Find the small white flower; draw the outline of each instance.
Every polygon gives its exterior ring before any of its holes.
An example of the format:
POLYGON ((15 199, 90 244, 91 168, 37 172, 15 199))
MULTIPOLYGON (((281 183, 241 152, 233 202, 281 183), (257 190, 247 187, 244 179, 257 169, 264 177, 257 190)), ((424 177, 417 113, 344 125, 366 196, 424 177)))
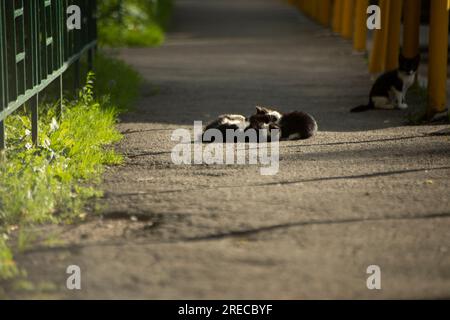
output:
MULTIPOLYGON (((44 173, 45 171, 45 167, 41 166, 42 167, 35 167, 34 170, 35 173, 44 173)), ((31 195, 31 190, 30 193, 31 195)))
POLYGON ((31 135, 31 131, 27 129, 25 129, 25 136, 30 136, 31 135))
POLYGON ((49 147, 51 143, 49 139, 47 138, 45 139, 44 140, 44 146, 45 148, 49 148, 49 147))
POLYGON ((50 124, 50 131, 53 132, 59 129, 59 126, 56 119, 54 118, 52 118, 52 120, 50 124))
POLYGON ((26 143, 25 146, 26 149, 29 150, 32 148, 32 144, 30 143, 26 143))

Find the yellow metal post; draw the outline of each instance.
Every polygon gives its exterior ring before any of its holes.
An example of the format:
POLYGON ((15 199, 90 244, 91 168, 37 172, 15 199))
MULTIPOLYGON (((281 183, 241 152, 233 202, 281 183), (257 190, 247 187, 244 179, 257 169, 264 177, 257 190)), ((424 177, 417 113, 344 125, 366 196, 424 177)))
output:
POLYGON ((306 13, 306 0, 298 0, 297 3, 297 5, 302 12, 305 13, 306 13))
POLYGON ((323 21, 322 10, 323 10, 324 0, 317 0, 316 11, 317 21, 321 24, 323 25, 323 21))
POLYGON ((320 14, 320 21, 325 27, 329 27, 330 25, 331 15, 330 17, 331 11, 331 0, 320 0, 321 2, 319 16, 320 14))
POLYGON ((312 2, 314 3, 313 10, 314 19, 316 22, 320 22, 320 12, 321 8, 320 7, 322 2, 320 1, 322 0, 317 0, 312 2))
POLYGON ((301 2, 302 10, 305 14, 306 15, 310 14, 308 12, 308 2, 307 0, 303 0, 301 2))
POLYGON ((342 10, 343 0, 334 0, 333 15, 333 23, 332 28, 333 32, 337 33, 341 33, 342 21, 342 10))
POLYGON ((316 19, 316 7, 318 2, 317 1, 317 0, 315 1, 310 1, 310 9, 311 15, 313 19, 316 19))
POLYGON ((354 27, 353 48, 355 51, 362 52, 366 50, 367 32, 367 27, 366 23, 367 19, 367 9, 369 1, 367 0, 355 0, 355 23, 354 27))
POLYGON ((428 105, 427 114, 430 117, 437 113, 445 111, 447 102, 446 91, 448 48, 448 33, 449 15, 448 11, 449 5, 447 0, 431 0, 430 14, 429 47, 429 61, 428 84, 428 105))
POLYGON ((389 32, 388 35, 385 68, 385 70, 393 70, 398 68, 398 60, 400 48, 400 33, 401 29, 402 7, 402 1, 398 0, 390 0, 389 7, 389 15, 388 28, 389 32))
POLYGON ((296 1, 292 0, 284 0, 289 4, 295 6, 296 6, 296 1))
POLYGON ((408 58, 412 58, 416 57, 419 53, 420 26, 421 4, 421 0, 404 0, 404 23, 403 46, 403 55, 408 58))
POLYGON ((343 4, 342 27, 342 36, 346 39, 351 39, 353 35, 354 19, 354 9, 355 1, 353 0, 343 0, 343 4))
POLYGON ((314 9, 313 8, 315 5, 315 1, 306 1, 306 3, 307 13, 310 18, 313 18, 313 13, 314 9))
MULTIPOLYGON (((370 56, 369 65, 369 73, 379 73, 384 71, 387 43, 388 32, 389 2, 390 0, 380 0, 381 18, 381 29, 379 29, 374 31, 374 38, 373 45, 370 56)), ((395 1, 401 1, 399 0, 392 0, 395 1)))

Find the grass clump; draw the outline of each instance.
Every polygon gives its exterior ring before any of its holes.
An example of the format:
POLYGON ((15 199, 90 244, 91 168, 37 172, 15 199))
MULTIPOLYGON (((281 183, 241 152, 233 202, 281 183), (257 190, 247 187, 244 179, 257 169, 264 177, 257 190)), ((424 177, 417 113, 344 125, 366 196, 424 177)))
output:
POLYGON ((99 44, 114 47, 126 46, 139 47, 159 45, 164 41, 164 31, 168 25, 170 20, 173 4, 173 0, 155 0, 151 1, 145 0, 110 0, 99 2, 98 7, 99 14, 98 27, 99 44))
POLYGON ((18 275, 19 274, 19 270, 16 265, 15 261, 13 260, 13 256, 11 251, 6 242, 8 236, 4 235, 3 234, 0 238, 0 279, 7 279, 12 278, 18 275))
MULTIPOLYGON (((122 156, 114 151, 110 146, 122 137, 115 127, 119 113, 131 104, 136 98, 141 81, 137 73, 122 63, 100 55, 96 63, 99 73, 97 86, 94 94, 94 73, 88 73, 86 84, 74 101, 65 101, 62 114, 59 103, 40 105, 39 124, 39 142, 37 147, 33 147, 31 137, 31 122, 26 109, 8 116, 5 122, 7 147, 0 158, 0 280, 16 276, 19 272, 13 260, 13 253, 8 245, 12 234, 22 232, 26 226, 45 223, 69 223, 77 220, 84 212, 86 201, 91 198, 100 196, 101 192, 94 186, 101 181, 101 175, 105 165, 116 165, 122 163, 122 156), (110 81, 115 81, 114 95, 107 95, 110 90, 110 81)), ((18 243, 17 247, 24 247, 18 243)))

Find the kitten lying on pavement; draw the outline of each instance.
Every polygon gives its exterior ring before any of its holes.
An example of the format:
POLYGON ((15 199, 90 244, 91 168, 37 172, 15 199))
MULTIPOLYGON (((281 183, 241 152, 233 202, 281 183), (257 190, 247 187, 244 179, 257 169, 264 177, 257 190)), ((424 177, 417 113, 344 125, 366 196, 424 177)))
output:
POLYGON ((246 117, 242 115, 230 114, 226 114, 224 115, 220 115, 217 119, 210 123, 205 127, 204 131, 211 129, 217 129, 225 136, 227 129, 240 130, 244 131, 250 125, 246 117))
MULTIPOLYGON (((212 131, 212 129, 217 130, 222 134, 223 139, 224 140, 220 142, 228 142, 227 135, 227 130, 231 130, 236 131, 239 133, 244 134, 246 130, 250 127, 249 119, 242 115, 232 114, 225 114, 218 117, 218 118, 210 123, 204 128, 202 136, 202 141, 206 143, 215 142, 215 140, 211 140, 206 134, 208 130, 212 131)), ((235 138, 233 142, 239 142, 235 138)))
MULTIPOLYGON (((252 129, 259 130, 266 129, 267 134, 266 141, 270 141, 271 130, 276 129, 280 130, 280 140, 292 140, 307 139, 313 137, 316 133, 318 129, 317 123, 313 117, 306 113, 297 111, 283 114, 275 110, 257 106, 256 109, 256 114, 252 115, 250 118, 240 115, 225 114, 220 116, 215 120, 206 126, 204 132, 205 132, 209 129, 216 129, 220 131, 225 138, 227 129, 245 131, 252 129)), ((206 141, 203 139, 204 142, 209 142, 211 141, 206 141)))
POLYGON ((263 123, 267 126, 271 127, 275 126, 280 129, 280 140, 299 140, 308 139, 314 136, 318 130, 318 126, 316 120, 310 115, 304 112, 296 111, 288 113, 281 113, 277 111, 262 107, 256 107, 257 113, 249 119, 252 124, 252 117, 257 119, 253 119, 253 122, 263 123))

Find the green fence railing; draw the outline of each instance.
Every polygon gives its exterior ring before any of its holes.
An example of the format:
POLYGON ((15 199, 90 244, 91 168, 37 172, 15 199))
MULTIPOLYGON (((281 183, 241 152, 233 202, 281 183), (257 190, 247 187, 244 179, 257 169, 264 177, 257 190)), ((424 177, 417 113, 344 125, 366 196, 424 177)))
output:
POLYGON ((0 0, 0 143, 0 150, 5 148, 5 131, 4 120, 26 102, 30 103, 32 126, 32 140, 37 145, 38 137, 38 101, 39 93, 51 83, 59 78, 62 96, 62 75, 73 63, 75 67, 75 87, 79 86, 79 61, 83 54, 88 53, 89 68, 92 68, 93 51, 96 45, 96 0, 0 0), (69 29, 66 24, 70 14, 66 11, 73 5, 78 6, 81 12, 81 29, 69 29))

